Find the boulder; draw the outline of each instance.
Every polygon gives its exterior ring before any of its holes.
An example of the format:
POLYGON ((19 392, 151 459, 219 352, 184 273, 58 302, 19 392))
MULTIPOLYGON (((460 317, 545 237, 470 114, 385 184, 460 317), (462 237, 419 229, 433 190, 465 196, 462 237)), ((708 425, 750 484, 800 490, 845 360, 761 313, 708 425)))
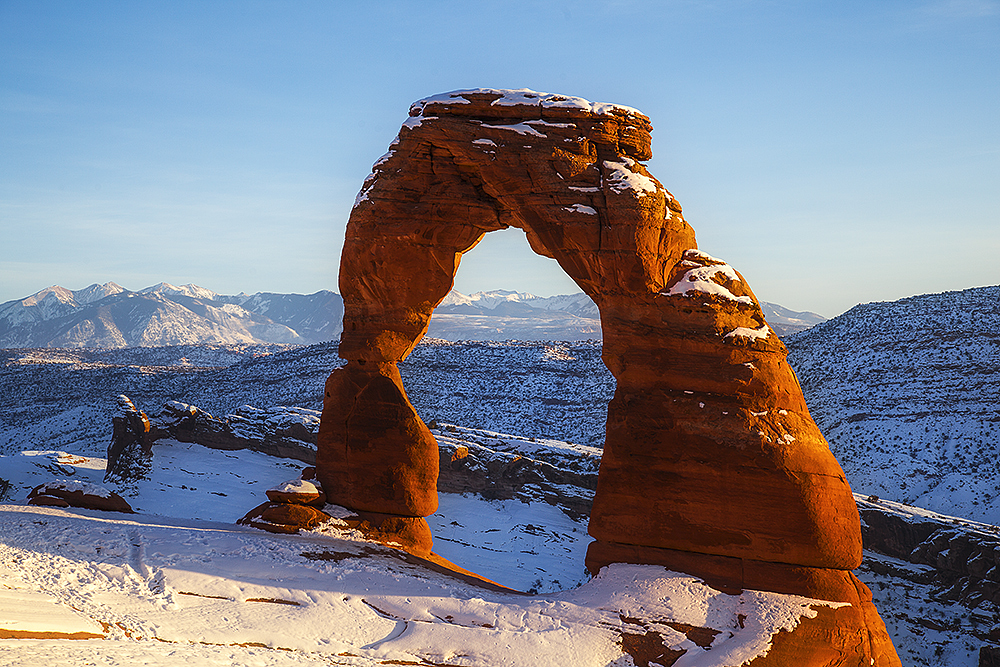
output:
POLYGON ((309 530, 315 528, 331 519, 330 515, 312 506, 299 504, 278 503, 269 501, 257 506, 237 521, 238 524, 247 525, 274 533, 284 533, 289 534, 296 533, 300 530, 309 530))
POLYGON ((67 501, 61 498, 43 494, 28 497, 27 505, 44 506, 50 506, 54 507, 67 508, 71 506, 67 501))
POLYGON ((282 483, 266 491, 267 498, 275 503, 310 505, 321 508, 326 504, 326 497, 321 487, 312 481, 303 479, 299 479, 282 483))
POLYGON ((88 509, 129 513, 135 513, 130 505, 119 495, 102 487, 84 482, 59 480, 38 485, 28 493, 28 504, 39 505, 64 506, 55 501, 61 500, 69 506, 88 509))

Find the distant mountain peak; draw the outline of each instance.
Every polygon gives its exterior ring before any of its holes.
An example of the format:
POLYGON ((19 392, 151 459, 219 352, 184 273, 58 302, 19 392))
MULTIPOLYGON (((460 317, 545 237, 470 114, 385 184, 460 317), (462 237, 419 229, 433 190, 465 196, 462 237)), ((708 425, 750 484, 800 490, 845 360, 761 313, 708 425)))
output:
POLYGON ((479 291, 470 295, 466 295, 455 290, 450 291, 439 306, 472 305, 489 309, 494 308, 498 303, 507 301, 516 302, 523 302, 536 300, 540 298, 532 294, 510 290, 497 289, 485 291, 479 291))
POLYGON ((154 293, 167 291, 172 292, 177 292, 179 288, 169 283, 161 281, 160 283, 138 290, 138 293, 154 293))
POLYGON ((516 291, 499 289, 493 289, 495 290, 480 291, 473 294, 471 298, 475 299, 494 298, 505 298, 508 300, 531 300, 540 298, 530 293, 520 292, 516 291))
POLYGON ((103 285, 95 283, 81 290, 76 290, 72 292, 76 302, 79 304, 86 304, 94 302, 113 295, 122 293, 126 291, 123 287, 114 282, 109 282, 103 284, 103 285))
POLYGON ((219 295, 215 292, 191 283, 180 286, 176 286, 166 282, 161 282, 157 284, 138 291, 139 293, 146 294, 154 293, 170 295, 181 295, 200 299, 215 300, 219 295))
POLYGON ((26 307, 36 306, 46 302, 50 302, 57 301, 64 304, 71 305, 75 305, 75 300, 73 292, 65 288, 58 285, 53 285, 42 290, 22 300, 21 304, 26 307))
POLYGON ((466 305, 471 304, 473 300, 470 296, 461 293, 455 290, 451 290, 440 303, 439 306, 466 305))
MULTIPOLYGON (((340 332, 344 305, 339 294, 324 289, 310 295, 263 292, 223 295, 191 283, 179 286, 164 281, 134 292, 112 281, 73 291, 54 285, 24 299, 0 304, 0 347, 119 347, 126 346, 235 343, 246 344, 305 344, 334 340, 340 332)), ((599 340, 602 335, 598 306, 583 292, 545 297, 515 290, 493 289, 466 295, 453 290, 442 300, 430 323, 427 336, 454 341, 465 340, 599 340)), ((780 336, 802 330, 824 319, 812 313, 800 313, 762 302, 765 317, 780 336)))
POLYGON ((178 286, 163 282, 134 293, 112 282, 72 291, 60 286, 52 286, 26 298, 0 304, 0 347, 100 347, 107 348, 193 344, 297 344, 323 342, 337 338, 343 310, 340 296, 328 291, 309 296, 276 294, 244 305, 245 297, 227 297, 193 284, 178 286))

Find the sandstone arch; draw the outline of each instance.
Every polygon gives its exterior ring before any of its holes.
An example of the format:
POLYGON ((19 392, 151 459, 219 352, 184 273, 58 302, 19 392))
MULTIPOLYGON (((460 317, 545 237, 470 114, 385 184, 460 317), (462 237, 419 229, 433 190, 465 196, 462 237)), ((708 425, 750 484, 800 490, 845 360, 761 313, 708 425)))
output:
POLYGON ((853 603, 851 621, 821 617, 815 633, 841 653, 870 656, 878 664, 899 664, 865 587, 849 573, 861 563, 859 516, 844 475, 810 416, 781 342, 767 325, 752 290, 732 267, 699 251, 678 203, 641 163, 651 157, 649 119, 634 109, 539 92, 478 89, 433 96, 415 103, 389 152, 374 165, 349 218, 339 278, 346 310, 339 355, 348 361, 327 380, 316 470, 330 500, 399 526, 416 551, 431 549, 424 519, 436 510, 437 445, 407 399, 397 368, 426 331, 432 311, 450 290, 460 258, 488 232, 511 226, 523 229, 534 251, 554 259, 599 306, 604 334, 603 358, 618 382, 609 408, 604 456, 590 526, 589 568, 593 571, 610 562, 656 563, 700 576, 720 587, 765 589, 853 603))

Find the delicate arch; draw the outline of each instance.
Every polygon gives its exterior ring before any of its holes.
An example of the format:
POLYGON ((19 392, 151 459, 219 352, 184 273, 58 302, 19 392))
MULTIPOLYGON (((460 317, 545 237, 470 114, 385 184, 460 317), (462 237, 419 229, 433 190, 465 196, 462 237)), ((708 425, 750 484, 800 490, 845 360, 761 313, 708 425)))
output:
POLYGON ((528 91, 478 89, 433 96, 414 104, 400 134, 366 180, 348 223, 339 276, 346 311, 339 354, 349 362, 328 380, 316 471, 332 501, 358 510, 417 518, 436 510, 437 447, 409 402, 396 368, 426 332, 431 313, 450 290, 461 257, 488 232, 510 226, 523 228, 534 251, 554 259, 599 306, 604 334, 604 360, 618 382, 609 408, 605 449, 590 527, 595 542, 587 558, 591 570, 613 561, 678 563, 691 554, 850 571, 860 563, 861 547, 858 514, 844 475, 810 416, 795 376, 785 361, 786 349, 766 323, 754 294, 734 268, 697 250, 694 234, 676 201, 641 163, 650 157, 650 120, 632 108, 528 91))
POLYGON ((357 199, 348 224, 339 276, 346 311, 339 355, 348 361, 327 380, 317 457, 317 474, 330 501, 353 509, 378 532, 417 554, 430 555, 432 536, 424 518, 436 510, 437 444, 407 399, 397 367, 426 332, 432 311, 449 292, 461 257, 488 232, 510 226, 523 228, 534 251, 554 259, 599 306, 604 339, 603 358, 618 384, 608 408, 605 448, 588 532, 597 539, 588 549, 587 566, 593 572, 612 562, 650 563, 697 575, 717 588, 770 590, 850 604, 820 609, 791 634, 783 633, 754 665, 900 664, 867 588, 849 572, 861 563, 859 516, 844 475, 808 412, 797 380, 785 360, 786 349, 764 320, 758 302, 740 274, 727 264, 699 251, 679 205, 641 163, 651 156, 649 119, 631 108, 527 91, 476 89, 440 95, 416 102, 389 152, 377 162, 357 199))

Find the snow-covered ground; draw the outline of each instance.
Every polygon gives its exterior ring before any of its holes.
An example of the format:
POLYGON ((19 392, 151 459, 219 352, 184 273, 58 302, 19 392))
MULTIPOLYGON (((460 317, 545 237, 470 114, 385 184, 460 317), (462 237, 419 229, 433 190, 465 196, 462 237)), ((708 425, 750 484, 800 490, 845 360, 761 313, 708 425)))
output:
MULTIPOLYGON (((146 608, 81 606, 77 603, 118 576, 122 587, 131 555, 110 556, 130 544, 133 527, 146 545, 173 530, 178 543, 210 535, 243 540, 268 553, 307 540, 336 541, 333 551, 376 548, 321 534, 281 538, 236 526, 233 521, 262 501, 265 488, 298 476, 300 463, 247 452, 221 452, 181 443, 158 443, 151 478, 129 488, 117 488, 140 513, 130 516, 24 507, 24 499, 31 486, 58 478, 101 483, 116 397, 124 391, 152 416, 167 399, 183 400, 222 416, 246 403, 263 408, 280 404, 319 409, 324 378, 339 362, 334 344, 299 348, 194 346, 113 350, 21 350, 0 352, 0 479, 12 481, 9 498, 1 497, 0 536, 0 630, 16 621, 32 632, 88 632, 109 638, 84 642, 46 639, 0 640, 0 664, 178 664, 372 664, 393 659, 387 649, 339 657, 321 650, 288 652, 260 646, 223 646, 145 641, 137 630, 129 640, 108 618, 161 619, 146 608), (59 579, 38 563, 55 554, 74 561, 82 571, 112 572, 85 585, 60 572, 59 579), (84 553, 98 543, 105 556, 84 553), (57 521, 65 533, 47 532, 57 521)), ((614 383, 601 363, 599 344, 506 343, 450 344, 440 341, 419 346, 401 369, 410 394, 423 417, 461 426, 436 431, 443 445, 479 445, 586 473, 600 445, 606 402, 614 383)), ((585 524, 523 492, 520 500, 488 501, 473 495, 442 494, 439 512, 429 519, 435 538, 435 553, 516 590, 537 592, 529 599, 564 601, 596 586, 583 571, 583 555, 589 541, 585 524)), ((870 588, 905 665, 974 667, 981 644, 994 644, 995 606, 967 607, 944 598, 926 569, 869 552, 858 575, 870 588)), ((836 442, 844 426, 825 425, 855 490, 881 495, 883 510, 904 496, 868 486, 859 474, 891 473, 913 483, 904 447, 878 448, 880 467, 857 455, 872 438, 836 442)), ((412 590, 412 576, 437 578, 483 600, 497 594, 384 555, 344 560, 339 565, 369 568, 382 561, 378 582, 396 581, 400 591, 412 590)), ((567 631, 606 647, 607 640, 618 652, 603 665, 621 660, 621 631, 646 632, 651 628, 600 622, 597 629, 567 631)), ((261 560, 254 557, 232 570, 202 545, 199 557, 224 586, 239 586, 261 560)), ((509 654, 493 647, 489 659, 441 658, 428 653, 402 661, 449 664, 502 664, 509 654)), ((337 565, 296 556, 275 565, 271 577, 297 576, 301 569, 337 565)), ((960 382, 960 395, 975 396, 980 412, 991 405, 989 379, 977 371, 974 392, 960 382)), ((968 475, 954 481, 953 500, 964 500, 958 490, 983 487, 993 477, 968 475)), ((978 492, 963 512, 941 505, 942 512, 993 521, 977 513, 987 506, 978 492)), ((813 406, 815 416, 855 414, 833 400, 813 406)), ((154 574, 172 568, 143 545, 145 567, 154 574)), ((953 378, 938 365, 921 386, 944 392, 940 378, 953 378)), ((516 654, 523 664, 544 664, 545 652, 516 654)), ((806 387, 825 366, 817 362, 800 373, 806 387)), ((917 449, 935 457, 933 426, 917 449)), ((248 603, 251 609, 288 612, 277 603, 248 603)), ((340 632, 332 619, 323 631, 329 640, 340 632)), ((173 598, 187 604, 203 599, 174 592, 173 598)), ((898 506, 922 520, 934 514, 898 506)), ((516 610, 529 598, 507 595, 516 610)), ((952 525, 972 525, 967 520, 943 518, 952 525)), ((903 433, 908 439, 926 431, 922 428, 903 433)), ((954 395, 940 401, 954 411, 954 395)), ((421 621, 406 616, 410 628, 421 621)), ((572 664, 564 657, 551 664, 572 664)))
POLYGON ((0 505, 0 633, 0 644, 0 665, 150 664, 328 665, 425 664, 472 665, 633 665, 623 646, 623 635, 661 637, 665 650, 686 651, 674 665, 735 664, 766 651, 771 636, 782 628, 791 629, 819 603, 798 597, 748 591, 737 597, 720 593, 687 576, 651 566, 612 566, 592 581, 582 570, 587 531, 553 506, 442 493, 439 512, 430 518, 437 553, 494 581, 530 594, 479 586, 381 546, 324 527, 298 535, 274 535, 234 524, 236 519, 263 499, 263 490, 298 475, 300 463, 246 451, 226 452, 170 441, 156 445, 151 477, 123 490, 137 514, 20 505, 32 485, 57 478, 101 484, 105 460, 61 451, 29 451, 0 458, 0 469, 11 482, 7 504, 0 505), (715 641, 687 637, 690 627, 708 628, 715 641))

